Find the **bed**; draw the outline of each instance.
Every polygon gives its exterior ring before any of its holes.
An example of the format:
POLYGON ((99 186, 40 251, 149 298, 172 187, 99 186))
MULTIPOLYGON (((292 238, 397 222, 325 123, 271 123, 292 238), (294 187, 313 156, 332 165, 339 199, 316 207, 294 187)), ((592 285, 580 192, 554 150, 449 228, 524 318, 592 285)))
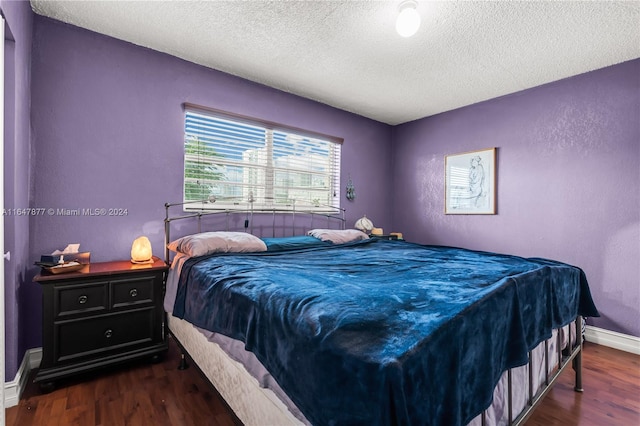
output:
POLYGON ((597 316, 585 276, 579 268, 546 259, 526 259, 514 256, 374 238, 340 226, 338 230, 314 228, 311 235, 263 238, 236 232, 201 233, 171 242, 167 231, 168 246, 177 253, 170 269, 165 300, 169 330, 245 424, 384 425, 407 424, 453 425, 516 424, 524 421, 558 375, 569 364, 576 370, 576 390, 581 388, 580 363, 582 316, 597 316))

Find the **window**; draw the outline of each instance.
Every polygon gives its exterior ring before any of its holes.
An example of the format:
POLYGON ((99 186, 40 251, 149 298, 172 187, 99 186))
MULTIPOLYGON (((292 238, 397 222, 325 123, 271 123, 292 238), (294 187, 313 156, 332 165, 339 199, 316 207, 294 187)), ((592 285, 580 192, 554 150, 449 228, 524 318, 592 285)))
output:
POLYGON ((184 172, 184 193, 185 209, 232 209, 245 210, 252 207, 255 211, 266 210, 329 211, 339 207, 341 140, 265 122, 228 115, 223 113, 185 106, 184 172))

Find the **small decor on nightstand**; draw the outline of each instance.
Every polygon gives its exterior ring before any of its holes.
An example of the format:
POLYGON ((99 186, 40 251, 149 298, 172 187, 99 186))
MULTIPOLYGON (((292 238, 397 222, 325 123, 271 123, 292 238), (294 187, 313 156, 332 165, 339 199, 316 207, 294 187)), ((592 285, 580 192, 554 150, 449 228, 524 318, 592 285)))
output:
POLYGON ((90 262, 90 252, 80 252, 79 249, 80 244, 70 244, 63 250, 56 250, 50 255, 41 255, 40 260, 35 262, 36 265, 53 274, 58 274, 78 271, 85 267, 90 262))
POLYGON ((383 229, 384 228, 376 228, 374 227, 371 231, 371 235, 374 236, 381 236, 384 234, 383 229))
POLYGON ((49 266, 39 265, 45 270, 54 274, 68 273, 70 272, 79 271, 87 265, 73 261, 69 262, 62 263, 58 265, 53 266, 49 266))
POLYGON ((354 227, 359 230, 367 234, 370 234, 374 228, 374 226, 371 220, 364 215, 364 216, 356 221, 354 227))
POLYGON ((149 240, 146 236, 141 236, 133 241, 131 252, 131 262, 138 264, 151 264, 155 262, 152 258, 152 251, 151 244, 149 240))

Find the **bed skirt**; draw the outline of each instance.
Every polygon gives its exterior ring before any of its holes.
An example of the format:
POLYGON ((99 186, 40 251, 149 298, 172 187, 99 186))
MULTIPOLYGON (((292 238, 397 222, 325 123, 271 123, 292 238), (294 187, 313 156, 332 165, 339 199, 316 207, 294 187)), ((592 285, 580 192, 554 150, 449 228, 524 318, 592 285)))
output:
MULTIPOLYGON (((308 425, 309 423, 274 381, 268 381, 271 388, 263 387, 257 378, 248 371, 236 355, 230 355, 216 342, 188 322, 168 314, 169 329, 179 345, 195 363, 220 394, 239 419, 247 426, 286 425, 308 425)), ((582 340, 575 338, 581 334, 576 332, 576 321, 560 330, 554 330, 552 337, 538 345, 531 353, 529 364, 506 371, 495 388, 492 405, 474 419, 470 424, 474 426, 519 424, 527 418, 536 404, 544 395, 560 372, 559 366, 566 367, 569 361, 579 361, 582 340)), ((579 371, 575 379, 579 382, 579 371)))

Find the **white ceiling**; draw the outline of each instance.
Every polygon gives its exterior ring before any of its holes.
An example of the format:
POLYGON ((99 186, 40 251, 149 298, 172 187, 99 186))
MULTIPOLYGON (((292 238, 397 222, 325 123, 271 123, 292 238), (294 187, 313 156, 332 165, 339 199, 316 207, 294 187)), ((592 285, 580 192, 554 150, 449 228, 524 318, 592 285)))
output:
POLYGON ((219 1, 70 1, 30 0, 36 13, 172 55, 389 124, 397 124, 428 116, 589 71, 640 57, 640 1, 458 1, 419 1, 418 10, 422 17, 422 24, 417 34, 410 38, 402 38, 394 30, 399 1, 219 1))

